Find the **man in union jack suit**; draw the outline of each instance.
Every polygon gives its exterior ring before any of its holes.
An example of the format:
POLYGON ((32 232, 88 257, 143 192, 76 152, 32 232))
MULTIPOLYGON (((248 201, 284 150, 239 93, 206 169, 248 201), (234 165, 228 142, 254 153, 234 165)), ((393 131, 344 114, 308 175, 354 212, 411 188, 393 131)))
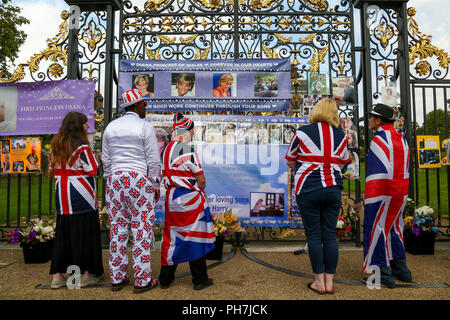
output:
POLYGON ((154 208, 156 203, 159 199, 159 188, 161 177, 161 162, 154 128, 150 123, 144 120, 146 113, 146 102, 137 89, 125 92, 121 97, 121 103, 126 112, 123 116, 111 122, 105 130, 103 138, 102 153, 102 158, 104 169, 104 176, 107 180, 106 187, 106 204, 111 224, 109 265, 113 291, 118 291, 129 282, 126 274, 128 263, 127 247, 130 229, 133 235, 133 267, 135 280, 134 293, 142 293, 157 286, 157 279, 151 277, 150 241, 152 234, 155 213, 154 208))
POLYGON ((377 104, 369 114, 369 127, 376 132, 370 145, 366 163, 366 180, 364 204, 364 261, 363 272, 367 272, 373 266, 379 267, 381 272, 381 284, 389 288, 395 288, 394 276, 405 282, 412 282, 411 272, 406 265, 406 258, 403 237, 403 213, 407 202, 409 186, 409 149, 405 135, 394 129, 394 109, 384 104, 377 104))
POLYGON ((213 280, 208 278, 205 255, 215 247, 215 236, 211 214, 204 189, 206 185, 205 177, 197 154, 188 144, 194 134, 194 123, 188 118, 177 112, 174 117, 173 132, 174 140, 165 147, 162 154, 162 162, 163 182, 166 189, 165 206, 165 222, 161 252, 161 271, 159 277, 160 286, 164 289, 168 288, 175 278, 175 271, 179 263, 189 262, 193 282, 195 290, 201 290, 213 284, 213 280))

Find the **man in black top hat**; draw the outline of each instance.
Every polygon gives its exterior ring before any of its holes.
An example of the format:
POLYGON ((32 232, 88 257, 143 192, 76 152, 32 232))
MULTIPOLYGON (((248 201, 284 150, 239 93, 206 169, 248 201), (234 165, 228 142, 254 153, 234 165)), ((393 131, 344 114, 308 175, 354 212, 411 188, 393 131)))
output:
POLYGON ((405 282, 412 282, 411 272, 406 266, 406 258, 403 240, 403 213, 408 198, 409 184, 409 150, 405 135, 394 128, 394 109, 384 104, 377 104, 368 115, 370 129, 375 131, 366 160, 366 182, 364 200, 365 207, 364 214, 363 236, 364 240, 364 263, 363 272, 368 272, 376 266, 380 269, 381 276, 380 283, 389 288, 395 288, 394 276, 405 282))

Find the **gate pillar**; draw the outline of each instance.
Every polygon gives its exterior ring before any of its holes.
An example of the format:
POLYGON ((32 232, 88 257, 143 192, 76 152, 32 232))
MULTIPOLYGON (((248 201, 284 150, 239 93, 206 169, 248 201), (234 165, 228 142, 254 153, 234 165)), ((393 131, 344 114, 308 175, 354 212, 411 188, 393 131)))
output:
MULTIPOLYGON (((371 139, 373 135, 368 126, 368 119, 366 115, 371 110, 375 100, 381 96, 380 87, 394 81, 400 91, 400 104, 396 104, 405 118, 405 126, 408 145, 412 150, 412 120, 409 63, 408 29, 407 22, 407 0, 356 0, 352 2, 355 8, 360 9, 361 19, 361 34, 362 56, 363 84, 364 124, 365 128, 364 135, 366 143, 365 155, 367 155, 371 139)), ((409 197, 414 199, 413 153, 410 152, 410 164, 409 197)))
MULTIPOLYGON (((114 39, 115 11, 120 10, 122 6, 122 0, 98 0, 94 1, 90 0, 64 0, 69 6, 75 6, 70 9, 76 8, 76 10, 72 10, 71 15, 81 14, 82 12, 105 11, 107 24, 106 29, 106 52, 105 71, 104 104, 104 118, 103 127, 105 128, 112 118, 112 103, 114 67, 114 39)), ((78 50, 78 41, 77 37, 79 30, 71 24, 71 27, 69 31, 68 54, 68 70, 67 79, 78 79, 80 74, 79 69, 79 65, 77 56, 78 50)), ((77 17, 71 16, 71 19, 77 17)))

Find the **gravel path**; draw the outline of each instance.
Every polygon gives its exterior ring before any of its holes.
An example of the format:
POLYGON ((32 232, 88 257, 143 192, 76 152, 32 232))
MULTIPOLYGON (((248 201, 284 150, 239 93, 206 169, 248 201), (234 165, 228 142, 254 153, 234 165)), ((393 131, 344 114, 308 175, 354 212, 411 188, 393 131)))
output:
MULTIPOLYGON (((271 269, 252 261, 241 253, 239 249, 230 260, 209 270, 209 276, 214 279, 214 285, 201 291, 194 291, 190 276, 177 278, 169 289, 156 288, 142 294, 135 295, 131 285, 118 292, 112 292, 108 287, 100 288, 87 288, 79 290, 62 289, 58 290, 34 289, 39 284, 50 285, 51 278, 49 274, 50 262, 42 264, 24 264, 22 251, 15 248, 2 246, 0 250, 0 300, 15 300, 28 299, 49 300, 56 299, 79 300, 199 300, 310 300, 410 300, 415 299, 446 300, 450 299, 450 288, 405 288, 370 290, 367 287, 335 284, 335 295, 317 295, 305 287, 312 280, 271 269)), ((443 249, 437 248, 434 255, 422 255, 418 256, 407 254, 407 262, 416 283, 423 284, 435 284, 450 283, 450 248, 446 244, 443 249)), ((280 247, 272 252, 262 252, 261 247, 255 248, 245 246, 247 250, 257 258, 275 265, 298 272, 312 274, 307 254, 293 255, 280 247)), ((341 247, 336 280, 359 281, 361 277, 362 251, 360 249, 350 250, 341 247)), ((152 251, 152 266, 154 277, 160 273, 160 254, 152 251)), ((101 279, 100 283, 108 284, 108 251, 104 250, 102 255, 106 273, 101 279)), ((188 272, 188 264, 184 263, 179 266, 177 273, 188 272)), ((133 279, 130 265, 129 278, 133 279)), ((216 261, 207 261, 210 265, 216 261)))

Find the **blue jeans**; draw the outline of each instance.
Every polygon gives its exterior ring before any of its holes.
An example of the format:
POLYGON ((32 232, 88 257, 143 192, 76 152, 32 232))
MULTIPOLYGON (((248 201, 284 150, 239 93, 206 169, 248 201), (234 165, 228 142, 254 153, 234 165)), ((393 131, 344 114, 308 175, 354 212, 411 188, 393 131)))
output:
POLYGON ((336 225, 341 206, 341 188, 334 186, 319 190, 298 195, 296 198, 303 221, 307 239, 309 256, 314 274, 324 273, 335 274, 338 260, 338 247, 336 233, 336 225))

